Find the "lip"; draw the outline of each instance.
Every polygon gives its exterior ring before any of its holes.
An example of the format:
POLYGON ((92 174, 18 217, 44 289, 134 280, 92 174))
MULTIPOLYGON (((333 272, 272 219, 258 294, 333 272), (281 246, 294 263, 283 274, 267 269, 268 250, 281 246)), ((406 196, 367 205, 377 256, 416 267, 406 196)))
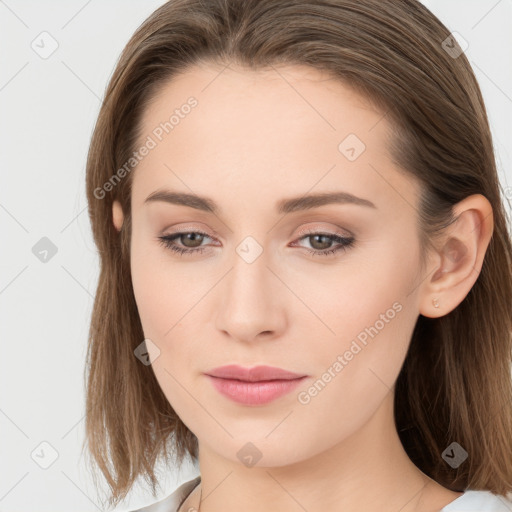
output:
POLYGON ((218 367, 205 373, 213 377, 218 377, 226 379, 234 379, 249 382, 276 380, 290 380, 300 378, 305 376, 304 374, 300 374, 285 370, 281 368, 262 365, 250 368, 246 368, 238 365, 228 365, 224 366, 218 367))
POLYGON ((236 365, 229 365, 216 368, 206 373, 207 376, 216 390, 226 397, 238 403, 246 405, 264 405, 290 392, 302 382, 307 376, 288 371, 280 368, 265 366, 258 366, 251 368, 246 368, 236 365))

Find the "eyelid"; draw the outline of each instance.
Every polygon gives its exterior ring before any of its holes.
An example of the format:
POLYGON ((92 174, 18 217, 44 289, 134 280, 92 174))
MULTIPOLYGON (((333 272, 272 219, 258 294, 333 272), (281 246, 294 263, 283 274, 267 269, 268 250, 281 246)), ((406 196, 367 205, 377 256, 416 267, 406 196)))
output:
POLYGON ((203 228, 202 227, 198 229, 197 226, 191 225, 186 225, 182 226, 174 227, 169 227, 164 230, 165 232, 168 229, 172 230, 172 233, 183 232, 203 232, 206 234, 207 231, 211 231, 213 233, 212 235, 208 234, 208 236, 216 236, 214 231, 203 228))
MULTIPOLYGON (((338 227, 332 228, 323 228, 317 225, 305 227, 300 229, 296 236, 299 237, 310 234, 324 233, 328 235, 336 235, 345 238, 350 238, 355 235, 346 229, 342 231, 338 227)), ((198 229, 197 226, 187 225, 183 226, 180 226, 176 228, 172 227, 172 234, 181 233, 197 232, 212 238, 218 239, 219 235, 215 231, 201 228, 198 229)))
POLYGON ((312 227, 311 226, 304 228, 300 229, 297 236, 301 237, 305 235, 312 234, 324 233, 327 235, 336 235, 343 238, 351 238, 355 236, 347 230, 341 231, 337 227, 333 229, 329 228, 325 229, 319 226, 314 226, 312 227))

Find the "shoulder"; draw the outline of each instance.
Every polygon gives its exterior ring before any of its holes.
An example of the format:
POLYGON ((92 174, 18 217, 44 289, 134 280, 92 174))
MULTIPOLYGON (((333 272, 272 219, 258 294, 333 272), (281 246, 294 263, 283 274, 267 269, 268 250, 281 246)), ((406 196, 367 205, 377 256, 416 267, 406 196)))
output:
POLYGON ((466 490, 464 494, 449 504, 440 511, 443 512, 512 512, 512 500, 503 496, 494 494, 489 491, 483 490, 466 490))
POLYGON ((181 504, 185 499, 200 482, 200 476, 199 476, 182 484, 173 492, 167 497, 160 501, 136 510, 133 510, 129 512, 176 512, 181 504))

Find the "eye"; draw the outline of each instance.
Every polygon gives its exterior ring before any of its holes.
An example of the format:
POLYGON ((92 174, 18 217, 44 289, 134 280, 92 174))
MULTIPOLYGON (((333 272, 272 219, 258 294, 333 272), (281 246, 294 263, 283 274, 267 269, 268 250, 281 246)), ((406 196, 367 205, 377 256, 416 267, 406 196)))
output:
POLYGON ((355 241, 354 237, 345 237, 337 234, 318 232, 313 230, 311 231, 305 231, 301 233, 306 235, 298 239, 299 241, 307 239, 313 247, 313 249, 305 248, 311 255, 320 255, 325 256, 333 254, 339 251, 345 251, 352 247, 355 241), (332 246, 333 243, 339 244, 333 247, 332 246))
POLYGON ((189 232, 180 232, 169 235, 158 237, 161 243, 166 247, 179 254, 198 253, 202 253, 205 248, 199 246, 204 239, 204 237, 211 238, 207 234, 200 231, 193 231, 189 232), (176 239, 186 240, 185 244, 191 244, 191 247, 181 247, 175 244, 176 239))
MULTIPOLYGON (((351 247, 356 240, 352 237, 345 237, 337 234, 312 231, 305 231, 303 236, 297 240, 309 239, 313 246, 316 245, 321 247, 311 249, 303 246, 311 255, 322 255, 326 256, 339 251, 344 251, 351 247), (332 247, 333 242, 337 244, 333 249, 332 247)), ((204 232, 198 231, 191 231, 189 232, 179 232, 157 238, 163 246, 181 255, 185 254, 202 253, 207 248, 201 245, 205 238, 212 238, 204 232), (176 240, 180 240, 183 246, 177 245, 176 240)))

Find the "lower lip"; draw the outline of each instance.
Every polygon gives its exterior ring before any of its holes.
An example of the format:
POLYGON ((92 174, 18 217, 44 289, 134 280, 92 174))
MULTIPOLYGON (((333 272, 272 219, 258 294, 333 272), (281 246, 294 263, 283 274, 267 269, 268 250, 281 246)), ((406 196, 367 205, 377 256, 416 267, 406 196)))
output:
POLYGON ((300 384, 306 377, 289 380, 276 380, 255 382, 251 382, 214 377, 207 375, 215 388, 223 395, 238 403, 249 405, 262 405, 270 402, 290 392, 300 384))

